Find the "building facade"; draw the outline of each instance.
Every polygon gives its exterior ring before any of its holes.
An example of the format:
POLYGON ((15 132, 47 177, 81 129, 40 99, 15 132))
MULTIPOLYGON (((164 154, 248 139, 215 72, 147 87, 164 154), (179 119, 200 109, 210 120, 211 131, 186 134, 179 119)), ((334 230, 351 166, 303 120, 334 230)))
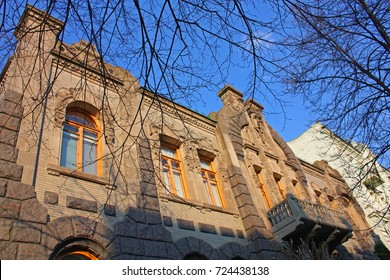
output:
POLYGON ((222 109, 206 117, 142 88, 134 77, 126 70, 104 63, 92 44, 82 41, 68 45, 57 40, 64 23, 28 5, 15 32, 18 42, 16 50, 1 74, 0 103, 0 225, 0 259, 263 259, 318 258, 321 250, 329 257, 335 251, 340 258, 375 259, 373 251, 374 241, 370 235, 362 235, 360 230, 368 226, 362 210, 348 194, 348 187, 338 172, 322 161, 311 164, 299 161, 283 139, 267 123, 262 114, 262 106, 254 100, 243 101, 243 94, 230 86, 225 86, 218 94, 223 103, 222 109), (317 248, 300 257, 296 253, 297 245, 317 248))
POLYGON ((353 195, 361 206, 369 224, 387 248, 390 249, 390 171, 381 166, 375 159, 375 155, 362 143, 351 142, 349 143, 339 137, 321 123, 314 123, 310 128, 297 138, 288 143, 296 155, 307 162, 312 163, 320 159, 326 160, 330 165, 338 170, 346 181, 351 190, 353 195), (307 154, 306 149, 312 150, 307 154))

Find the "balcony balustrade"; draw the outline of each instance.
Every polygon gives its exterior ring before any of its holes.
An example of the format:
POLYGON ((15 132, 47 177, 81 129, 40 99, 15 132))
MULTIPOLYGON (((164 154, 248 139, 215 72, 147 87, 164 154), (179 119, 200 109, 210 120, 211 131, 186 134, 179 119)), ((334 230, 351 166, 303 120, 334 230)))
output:
POLYGON ((298 199, 288 193, 286 199, 268 211, 267 216, 271 223, 273 232, 276 238, 280 240, 299 242, 300 240, 311 239, 318 243, 326 242, 329 247, 333 247, 347 240, 351 235, 352 229, 343 213, 328 208, 320 205, 298 199))

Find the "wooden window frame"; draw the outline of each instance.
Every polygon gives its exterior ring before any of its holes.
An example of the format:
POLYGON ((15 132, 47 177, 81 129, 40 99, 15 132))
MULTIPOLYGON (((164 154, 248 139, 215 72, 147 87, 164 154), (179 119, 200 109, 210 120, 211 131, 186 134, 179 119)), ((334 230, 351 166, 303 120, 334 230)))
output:
POLYGON ((214 170, 214 166, 213 161, 207 158, 201 157, 200 158, 201 163, 203 161, 209 163, 209 165, 211 169, 206 169, 202 167, 201 168, 201 174, 203 182, 203 186, 206 180, 206 183, 207 187, 205 191, 209 201, 212 205, 220 207, 225 208, 226 205, 224 199, 219 183, 218 184, 217 174, 214 170), (210 177, 212 174, 215 179, 215 183, 221 204, 222 205, 217 205, 212 189, 210 177))
MULTIPOLYGON (((77 135, 76 152, 76 163, 75 170, 88 174, 100 177, 102 177, 103 173, 102 162, 102 142, 101 131, 102 131, 100 123, 96 116, 84 110, 75 108, 70 108, 72 109, 67 110, 65 117, 70 114, 82 115, 85 120, 89 119, 94 123, 95 128, 82 124, 72 120, 64 120, 62 131, 62 137, 64 137, 64 131, 75 134, 77 135), (88 138, 85 134, 85 131, 90 131, 96 134, 96 174, 93 174, 83 171, 83 142, 85 137, 88 138), (66 124, 77 128, 77 132, 66 130, 66 124)), ((61 148, 60 159, 62 156, 63 144, 61 139, 61 148)))
MULTIPOLYGON (((161 157, 162 171, 164 172, 165 167, 168 171, 168 178, 169 186, 166 186, 166 188, 167 192, 171 194, 176 196, 181 197, 181 196, 177 194, 177 187, 175 181, 173 172, 175 171, 173 170, 179 171, 179 176, 182 186, 183 198, 189 198, 186 181, 185 179, 183 167, 181 158, 177 147, 171 145, 163 144, 161 146, 161 157), (162 149, 165 148, 174 151, 174 154, 176 158, 174 158, 164 155, 162 149), (172 162, 175 162, 179 169, 177 169, 173 168, 172 162), (166 160, 167 164, 165 165, 162 160, 166 160)), ((165 182, 165 178, 163 181, 165 182)))
POLYGON ((282 176, 279 174, 274 172, 273 176, 279 192, 281 195, 284 201, 286 198, 286 190, 285 190, 283 185, 282 182, 282 176))
POLYGON ((82 256, 89 260, 99 260, 99 258, 93 254, 87 251, 82 250, 78 250, 69 253, 61 257, 64 258, 74 256, 75 260, 78 259, 77 256, 82 256))
POLYGON ((259 182, 259 187, 261 195, 266 206, 270 209, 274 206, 271 205, 273 205, 271 200, 268 194, 266 187, 264 183, 264 181, 260 173, 257 173, 258 178, 259 182))

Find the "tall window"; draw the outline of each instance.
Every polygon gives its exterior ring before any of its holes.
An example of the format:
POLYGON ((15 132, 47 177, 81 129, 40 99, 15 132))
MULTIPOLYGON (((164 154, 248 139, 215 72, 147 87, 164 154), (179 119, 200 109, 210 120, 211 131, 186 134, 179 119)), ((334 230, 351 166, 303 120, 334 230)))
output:
POLYGON ((63 130, 60 165, 73 170, 79 170, 94 175, 99 175, 98 158, 99 143, 98 138, 100 132, 95 120, 94 117, 81 110, 67 110, 63 130))
POLYGON ((286 200, 286 193, 282 185, 281 179, 283 178, 278 174, 275 174, 274 172, 274 178, 277 185, 278 189, 280 193, 284 200, 285 198, 286 200))
POLYGON ((167 188, 168 192, 181 197, 186 197, 185 193, 183 176, 182 172, 181 163, 178 153, 177 149, 170 147, 162 146, 161 151, 161 156, 163 172, 164 182, 167 188))
POLYGON ((204 159, 200 159, 201 167, 201 171, 203 180, 203 184, 208 197, 208 202, 211 204, 223 207, 223 204, 221 196, 216 177, 216 173, 214 172, 213 167, 211 161, 206 160, 204 159))
POLYGON ((258 175, 260 186, 259 186, 261 194, 266 205, 269 209, 272 208, 272 204, 267 192, 262 176, 261 176, 259 172, 258 175))

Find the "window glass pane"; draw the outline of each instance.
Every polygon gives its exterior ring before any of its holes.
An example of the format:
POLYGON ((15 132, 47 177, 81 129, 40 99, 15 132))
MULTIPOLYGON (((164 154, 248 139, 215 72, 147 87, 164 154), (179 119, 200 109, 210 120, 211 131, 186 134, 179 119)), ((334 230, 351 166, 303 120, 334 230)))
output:
POLYGON ((165 186, 167 190, 167 192, 170 192, 171 190, 171 188, 169 180, 169 169, 164 168, 163 173, 163 175, 165 186))
POLYGON ((78 128, 75 126, 65 123, 64 126, 64 130, 65 130, 69 132, 78 133, 78 128))
POLYGON ((86 129, 84 129, 84 137, 86 137, 92 140, 97 141, 97 134, 94 132, 90 131, 86 129))
POLYGON ((172 158, 175 158, 175 150, 170 148, 164 147, 162 147, 161 151, 162 155, 172 158))
POLYGON ((178 170, 180 170, 180 164, 178 162, 171 160, 171 164, 173 169, 178 170))
POLYGON ((72 121, 87 127, 96 128, 96 126, 93 120, 89 117, 79 112, 68 112, 65 117, 65 120, 72 121))
POLYGON ((213 203, 212 199, 210 195, 210 192, 207 179, 204 179, 203 182, 204 189, 206 194, 207 198, 209 204, 213 204, 213 203))
POLYGON ((78 138, 76 134, 73 134, 66 131, 63 131, 61 154, 60 165, 71 169, 76 169, 77 165, 76 166, 77 148, 77 140, 78 138))
POLYGON ((168 160, 164 158, 162 158, 162 165, 164 166, 168 166, 168 160))
POLYGON ((96 159, 97 159, 96 147, 96 143, 95 140, 87 139, 89 138, 84 138, 83 144, 82 167, 83 172, 90 173, 88 174, 96 175, 97 165, 96 159))
POLYGON ((218 189, 216 184, 211 182, 211 187, 213 195, 215 202, 216 205, 218 206, 222 206, 222 204, 219 194, 218 189))
POLYGON ((180 176, 180 173, 176 172, 173 172, 175 184, 176 190, 176 194, 181 197, 185 197, 184 196, 183 188, 180 176))
POLYGON ((209 170, 211 170, 211 166, 210 162, 202 160, 200 161, 201 165, 201 168, 209 170))

